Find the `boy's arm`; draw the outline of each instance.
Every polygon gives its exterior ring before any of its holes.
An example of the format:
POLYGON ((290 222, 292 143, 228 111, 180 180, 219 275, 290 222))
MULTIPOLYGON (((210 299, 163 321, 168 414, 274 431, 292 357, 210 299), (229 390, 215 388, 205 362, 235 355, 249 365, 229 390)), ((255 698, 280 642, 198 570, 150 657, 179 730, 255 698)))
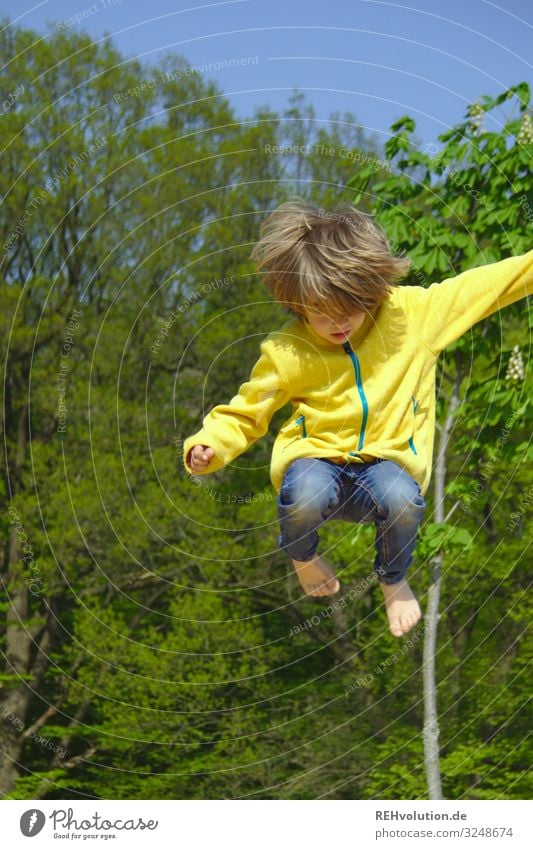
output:
POLYGON ((252 370, 248 381, 242 384, 237 393, 228 403, 215 406, 204 418, 202 428, 195 434, 184 440, 183 447, 183 462, 187 473, 204 474, 211 473, 222 468, 246 450, 258 439, 267 433, 270 421, 275 411, 285 405, 289 399, 288 385, 280 373, 272 354, 272 344, 266 339, 261 345, 261 355, 252 370), (204 469, 194 472, 186 462, 189 451, 196 443, 212 447, 215 451, 215 455, 204 469))
POLYGON ((401 292, 413 327, 419 336, 436 356, 475 324, 501 309, 533 293, 533 250, 523 255, 465 271, 457 276, 432 285, 425 289, 419 286, 401 286, 401 292))

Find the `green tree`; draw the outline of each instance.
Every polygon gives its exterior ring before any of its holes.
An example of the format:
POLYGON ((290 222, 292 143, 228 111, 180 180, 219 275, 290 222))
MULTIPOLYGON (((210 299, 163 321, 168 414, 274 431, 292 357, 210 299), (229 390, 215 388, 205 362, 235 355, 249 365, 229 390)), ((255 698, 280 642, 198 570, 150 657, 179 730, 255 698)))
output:
MULTIPOLYGON (((399 119, 391 128, 394 133, 385 146, 388 160, 395 165, 396 173, 379 182, 374 180, 371 168, 362 169, 351 181, 357 201, 370 195, 376 216, 399 251, 407 253, 414 263, 413 275, 422 283, 453 269, 449 275, 528 250, 528 226, 531 221, 529 170, 533 137, 529 108, 530 93, 527 83, 520 83, 495 98, 485 97, 469 107, 464 122, 438 137, 439 145, 427 145, 423 151, 410 139, 416 124, 409 115, 399 119), (507 118, 500 134, 483 130, 483 115, 512 100, 519 114, 507 118)), ((483 529, 491 544, 501 545, 506 535, 500 492, 490 469, 500 469, 505 445, 505 470, 517 470, 516 481, 504 486, 503 495, 519 500, 527 479, 523 465, 532 455, 523 430, 530 410, 520 362, 507 374, 501 367, 512 359, 513 342, 518 344, 514 360, 527 337, 522 302, 490 317, 448 348, 440 370, 437 426, 439 439, 434 477, 434 522, 427 526, 420 548, 433 563, 426 615, 425 666, 425 720, 424 733, 429 797, 441 798, 436 695, 436 640, 444 554, 452 555, 452 545, 466 546, 468 560, 474 556, 483 529), (472 468, 474 477, 484 480, 478 490, 462 472, 466 465, 472 468), (450 521, 458 506, 466 506, 474 521, 468 521, 459 513, 450 521), (456 499, 446 513, 445 497, 456 499), (510 341, 501 341, 502 324, 510 341), (487 411, 480 420, 480 410, 487 411)), ((517 628, 501 629, 505 653, 519 654, 517 628)), ((516 587, 511 584, 507 602, 513 608, 514 596, 523 592, 521 576, 516 587)), ((449 753, 445 761, 457 762, 453 735, 445 749, 449 753)), ((480 744, 469 732, 471 754, 480 744)), ((516 754, 520 764, 524 749, 520 746, 516 754)), ((520 736, 521 721, 514 726, 520 736)), ((464 764, 466 743, 461 749, 464 764)), ((474 758, 479 770, 480 757, 474 758)))

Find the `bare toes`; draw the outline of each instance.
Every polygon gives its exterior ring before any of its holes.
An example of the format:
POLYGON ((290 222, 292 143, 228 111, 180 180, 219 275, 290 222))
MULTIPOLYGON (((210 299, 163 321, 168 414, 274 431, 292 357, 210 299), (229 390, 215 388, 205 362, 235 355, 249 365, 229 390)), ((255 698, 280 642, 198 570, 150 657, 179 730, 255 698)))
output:
POLYGON ((402 626, 400 620, 394 620, 390 622, 390 627, 391 633, 395 636, 401 636, 403 635, 403 631, 402 626))

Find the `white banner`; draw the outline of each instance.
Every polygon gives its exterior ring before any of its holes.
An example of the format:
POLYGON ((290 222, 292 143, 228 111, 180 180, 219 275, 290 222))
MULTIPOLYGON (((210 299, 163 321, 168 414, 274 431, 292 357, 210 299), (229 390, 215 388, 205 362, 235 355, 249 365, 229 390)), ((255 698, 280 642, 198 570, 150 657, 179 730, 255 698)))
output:
POLYGON ((9 849, 21 846, 37 849, 67 844, 126 847, 155 846, 159 849, 186 847, 229 849, 299 849, 319 847, 323 849, 365 849, 370 846, 383 847, 464 847, 532 847, 533 833, 527 814, 530 804, 525 801, 415 801, 272 801, 135 800, 56 801, 6 801, 2 803, 2 845, 9 849))

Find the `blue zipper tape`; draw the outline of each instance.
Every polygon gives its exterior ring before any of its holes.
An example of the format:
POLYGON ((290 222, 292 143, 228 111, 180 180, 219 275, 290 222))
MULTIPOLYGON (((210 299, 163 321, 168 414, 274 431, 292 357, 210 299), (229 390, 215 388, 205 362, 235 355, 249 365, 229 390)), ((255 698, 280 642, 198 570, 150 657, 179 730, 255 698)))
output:
POLYGON ((358 392, 360 397, 363 411, 363 416, 358 446, 358 450, 362 448, 364 443, 365 432, 368 416, 368 403, 364 391, 361 375, 359 361, 349 342, 345 342, 343 345, 344 350, 350 357, 354 368, 358 392))

